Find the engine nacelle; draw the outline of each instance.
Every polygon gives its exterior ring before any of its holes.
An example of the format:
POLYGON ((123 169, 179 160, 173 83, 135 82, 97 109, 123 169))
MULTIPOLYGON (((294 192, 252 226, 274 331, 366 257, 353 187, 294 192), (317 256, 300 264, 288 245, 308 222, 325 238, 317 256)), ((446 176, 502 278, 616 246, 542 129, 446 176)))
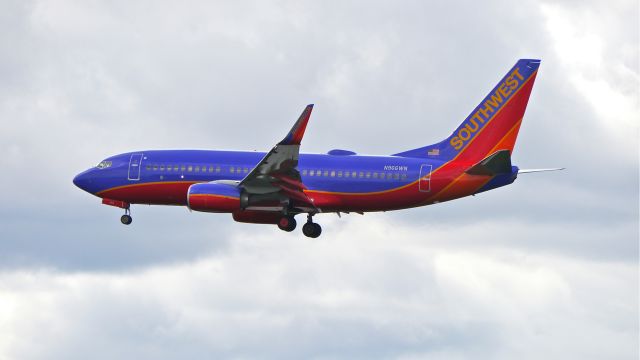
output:
POLYGON ((188 206, 191 210, 206 212, 215 212, 219 213, 234 212, 240 210, 240 189, 233 185, 216 183, 202 183, 194 184, 190 186, 187 194, 188 206))
POLYGON ((279 213, 261 211, 241 210, 239 211, 233 212, 233 219, 237 222, 247 223, 262 224, 276 224, 279 222, 283 215, 279 213))
POLYGON ((242 192, 240 196, 240 209, 244 210, 252 206, 281 206, 282 202, 285 198, 277 192, 262 194, 249 194, 246 192, 242 192))

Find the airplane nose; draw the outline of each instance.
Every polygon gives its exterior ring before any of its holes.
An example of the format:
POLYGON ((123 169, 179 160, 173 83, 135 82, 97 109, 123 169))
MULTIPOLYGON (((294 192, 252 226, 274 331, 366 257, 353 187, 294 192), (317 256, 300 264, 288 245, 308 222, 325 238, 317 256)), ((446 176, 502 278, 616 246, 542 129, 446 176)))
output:
POLYGON ((81 173, 74 177, 73 182, 76 186, 83 190, 88 191, 89 186, 91 182, 90 176, 88 175, 89 171, 86 171, 81 173))

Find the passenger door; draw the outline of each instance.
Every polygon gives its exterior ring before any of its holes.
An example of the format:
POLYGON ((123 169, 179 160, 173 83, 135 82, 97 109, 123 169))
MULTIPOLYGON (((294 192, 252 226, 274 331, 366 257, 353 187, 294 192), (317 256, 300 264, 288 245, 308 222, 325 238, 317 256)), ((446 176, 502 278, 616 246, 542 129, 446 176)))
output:
POLYGON ((135 181, 140 180, 140 171, 143 154, 139 153, 141 154, 132 154, 130 160, 128 174, 128 180, 135 181))
POLYGON ((432 165, 428 164, 422 164, 420 170, 419 187, 419 191, 422 192, 430 192, 430 181, 432 169, 432 165))

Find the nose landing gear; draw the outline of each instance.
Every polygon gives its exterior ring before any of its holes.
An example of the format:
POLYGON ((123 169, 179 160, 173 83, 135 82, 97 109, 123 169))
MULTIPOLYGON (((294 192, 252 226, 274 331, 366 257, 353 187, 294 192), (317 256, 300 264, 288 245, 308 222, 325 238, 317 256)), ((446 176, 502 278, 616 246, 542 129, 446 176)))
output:
POLYGON ((130 225, 132 222, 132 218, 130 215, 130 209, 126 208, 125 210, 125 214, 121 216, 120 220, 122 224, 126 225, 130 225))
POLYGON ((308 213, 307 220, 307 221, 303 226, 302 230, 304 235, 311 238, 315 238, 319 237, 322 231, 322 229, 320 225, 312 221, 312 215, 308 213))

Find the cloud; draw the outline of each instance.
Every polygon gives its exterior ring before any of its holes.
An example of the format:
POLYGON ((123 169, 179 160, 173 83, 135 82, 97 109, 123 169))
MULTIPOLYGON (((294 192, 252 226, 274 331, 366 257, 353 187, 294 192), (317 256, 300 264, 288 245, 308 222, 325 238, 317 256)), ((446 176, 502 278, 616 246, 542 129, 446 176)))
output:
POLYGON ((628 33, 638 41, 637 28, 637 16, 633 11, 637 6, 631 2, 620 2, 612 4, 616 12, 603 11, 602 4, 587 7, 583 6, 568 6, 561 4, 542 4, 541 9, 549 33, 553 35, 553 47, 567 74, 567 78, 577 91, 592 107, 597 114, 602 126, 620 137, 630 129, 638 129, 640 115, 639 92, 638 48, 633 41, 621 41, 613 45, 609 39, 625 39, 628 33), (627 21, 620 21, 620 17, 612 14, 619 14, 625 17, 627 21))
POLYGON ((52 358, 183 358, 187 356, 293 358, 403 358, 540 358, 561 359, 578 355, 582 358, 633 358, 637 318, 627 316, 636 311, 637 291, 627 285, 637 276, 635 263, 594 261, 495 246, 464 247, 456 240, 478 232, 477 226, 462 226, 458 232, 433 230, 425 240, 424 231, 397 227, 383 221, 370 222, 362 217, 341 227, 336 235, 312 242, 269 235, 255 235, 246 230, 235 235, 228 251, 195 261, 123 273, 62 273, 54 271, 7 271, 0 274, 0 332, 11 335, 0 340, 0 352, 4 357, 29 359, 52 358))

